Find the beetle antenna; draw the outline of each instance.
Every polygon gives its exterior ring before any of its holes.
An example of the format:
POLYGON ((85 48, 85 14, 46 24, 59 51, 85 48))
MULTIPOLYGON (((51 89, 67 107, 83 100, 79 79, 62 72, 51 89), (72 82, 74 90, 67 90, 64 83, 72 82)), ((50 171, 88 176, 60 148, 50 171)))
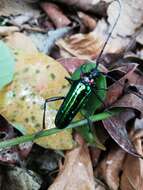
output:
POLYGON ((97 69, 98 66, 100 61, 100 58, 102 54, 105 49, 106 46, 113 32, 113 31, 115 28, 118 22, 121 12, 121 0, 114 0, 118 2, 119 6, 119 12, 115 22, 106 40, 100 53, 98 57, 97 56, 96 65, 95 69, 97 69))

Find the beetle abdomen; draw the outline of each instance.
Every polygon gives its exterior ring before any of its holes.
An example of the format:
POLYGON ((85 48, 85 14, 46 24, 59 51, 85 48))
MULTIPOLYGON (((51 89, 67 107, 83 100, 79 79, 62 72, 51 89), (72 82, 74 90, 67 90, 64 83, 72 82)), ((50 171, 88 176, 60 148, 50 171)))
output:
POLYGON ((64 128, 70 123, 77 113, 81 108, 87 101, 89 96, 91 93, 91 89, 89 84, 85 83, 81 80, 77 80, 75 81, 74 81, 67 95, 59 109, 55 119, 55 123, 56 127, 60 128, 64 128))

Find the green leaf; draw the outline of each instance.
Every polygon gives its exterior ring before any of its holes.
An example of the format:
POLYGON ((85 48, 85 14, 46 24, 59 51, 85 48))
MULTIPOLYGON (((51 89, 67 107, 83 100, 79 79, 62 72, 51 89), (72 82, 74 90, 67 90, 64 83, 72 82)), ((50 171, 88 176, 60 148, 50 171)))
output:
POLYGON ((5 43, 2 41, 0 41, 0 90, 5 86, 11 82, 13 78, 14 72, 15 62, 14 57, 12 53, 5 43))

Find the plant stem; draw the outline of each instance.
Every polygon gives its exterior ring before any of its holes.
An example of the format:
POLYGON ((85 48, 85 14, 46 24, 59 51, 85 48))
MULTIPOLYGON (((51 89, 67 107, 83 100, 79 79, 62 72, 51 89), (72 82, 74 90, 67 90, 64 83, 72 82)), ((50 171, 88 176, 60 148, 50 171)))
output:
MULTIPOLYGON (((20 144, 21 143, 30 142, 28 141, 33 141, 41 137, 50 136, 50 135, 58 133, 65 130, 74 128, 88 124, 88 123, 87 119, 82 119, 84 120, 76 121, 77 122, 72 122, 72 123, 68 125, 69 126, 63 129, 54 128, 46 130, 41 131, 33 134, 26 135, 19 137, 4 141, 0 142, 0 148, 4 148, 9 147, 20 144)), ((109 118, 109 117, 114 115, 120 112, 122 110, 120 109, 116 110, 115 110, 108 112, 103 112, 99 114, 90 116, 89 119, 93 122, 103 120, 109 118)))

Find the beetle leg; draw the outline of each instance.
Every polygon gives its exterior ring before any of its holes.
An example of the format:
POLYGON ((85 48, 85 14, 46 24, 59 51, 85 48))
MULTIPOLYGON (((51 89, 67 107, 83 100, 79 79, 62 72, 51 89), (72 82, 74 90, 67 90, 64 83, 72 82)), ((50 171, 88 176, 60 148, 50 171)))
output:
POLYGON ((89 130, 91 130, 88 132, 93 132, 93 123, 89 118, 89 116, 81 111, 82 112, 80 112, 83 117, 86 118, 89 126, 89 130))
POLYGON ((48 102, 50 102, 64 99, 66 97, 60 96, 58 97, 54 97, 46 99, 44 104, 44 108, 43 121, 43 129, 45 129, 45 120, 46 110, 46 106, 48 102))
POLYGON ((103 90, 106 91, 109 89, 107 88, 98 88, 100 89, 96 88, 97 91, 103 90))
POLYGON ((104 107, 108 113, 112 113, 106 109, 106 106, 104 102, 101 98, 95 91, 96 90, 92 89, 93 92, 97 98, 104 106, 104 107))
POLYGON ((74 80, 68 77, 65 77, 66 80, 71 84, 72 84, 74 80))

